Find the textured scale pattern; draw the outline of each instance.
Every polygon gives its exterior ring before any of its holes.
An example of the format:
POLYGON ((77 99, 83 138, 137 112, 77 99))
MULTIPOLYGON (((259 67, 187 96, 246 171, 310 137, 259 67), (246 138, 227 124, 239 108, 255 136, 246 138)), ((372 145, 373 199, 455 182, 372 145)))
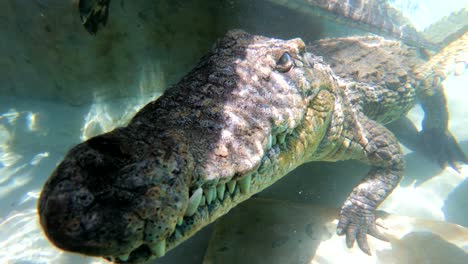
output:
POLYGON ((416 96, 422 95, 423 108, 427 110, 424 127, 431 130, 416 132, 415 138, 441 142, 445 149, 429 149, 438 163, 454 165, 467 160, 447 128, 448 116, 441 85, 434 86, 435 96, 417 91, 426 83, 415 78, 415 69, 421 62, 411 49, 397 42, 371 37, 334 39, 318 42, 307 48, 301 39, 283 40, 252 35, 240 30, 234 30, 227 33, 180 82, 168 88, 162 96, 141 109, 127 126, 90 139, 72 148, 44 185, 38 204, 40 222, 48 238, 61 249, 89 255, 100 256, 117 263, 140 263, 159 257, 226 213, 236 205, 269 186, 295 168, 306 162, 317 161, 359 160, 370 165, 369 172, 350 194, 341 208, 337 233, 345 236, 349 248, 356 240, 361 249, 368 254, 367 234, 386 240, 376 227, 374 211, 396 186, 404 173, 404 160, 399 143, 393 133, 383 125, 398 122, 416 102, 416 96))

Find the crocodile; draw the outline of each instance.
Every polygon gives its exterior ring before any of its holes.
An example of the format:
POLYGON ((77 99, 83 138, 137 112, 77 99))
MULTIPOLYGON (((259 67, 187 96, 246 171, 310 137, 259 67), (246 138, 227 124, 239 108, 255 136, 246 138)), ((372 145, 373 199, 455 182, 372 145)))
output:
POLYGON ((73 147, 44 184, 38 203, 40 224, 49 240, 63 250, 94 256, 100 256, 117 263, 140 263, 161 257, 205 226, 219 218, 238 204, 266 188, 303 163, 314 161, 358 160, 371 166, 369 172, 347 197, 340 211, 337 233, 346 237, 347 246, 352 247, 355 241, 365 253, 371 254, 366 234, 388 241, 376 226, 375 210, 398 184, 404 173, 404 157, 398 139, 383 125, 398 122, 416 103, 421 94, 421 103, 439 109, 426 112, 424 131, 416 131, 416 136, 439 142, 444 148, 432 148, 434 160, 440 162, 442 166, 466 163, 466 157, 448 130, 445 101, 433 99, 444 94, 427 92, 441 87, 436 75, 418 74, 415 67, 425 62, 417 56, 416 49, 379 37, 359 37, 322 40, 307 47, 300 38, 284 40, 249 34, 241 30, 230 30, 181 81, 170 87, 157 99, 144 106, 127 125, 89 139, 73 147), (340 62, 349 55, 339 53, 343 46, 358 56, 345 66, 340 62), (363 67, 374 63, 379 67, 363 67))

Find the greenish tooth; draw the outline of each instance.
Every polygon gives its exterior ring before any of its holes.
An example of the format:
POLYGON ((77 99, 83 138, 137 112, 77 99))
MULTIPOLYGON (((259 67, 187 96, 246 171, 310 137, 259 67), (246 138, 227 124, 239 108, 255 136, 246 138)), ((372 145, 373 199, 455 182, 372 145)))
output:
POLYGON ((151 252, 158 258, 164 256, 166 252, 166 240, 162 240, 154 244, 150 245, 151 252))
POLYGON ((272 136, 272 146, 276 145, 277 141, 276 136, 272 136))
POLYGON ((245 194, 250 192, 250 188, 252 176, 250 173, 249 175, 245 176, 241 179, 240 178, 239 183, 240 191, 245 194))
POLYGON ((206 204, 206 197, 207 196, 203 195, 200 203, 200 206, 205 206, 206 204))
POLYGON ((224 198, 225 191, 226 187, 226 184, 219 184, 216 189, 217 191, 217 196, 220 201, 222 201, 224 198))
POLYGON ((286 122, 282 124, 275 129, 278 134, 285 132, 288 128, 288 123, 286 122))
POLYGON ((182 236, 181 232, 177 229, 175 229, 174 234, 176 240, 180 239, 182 236))
POLYGON ((213 185, 213 187, 208 187, 210 188, 205 189, 206 202, 208 205, 212 203, 211 202, 215 199, 216 199, 216 189, 213 185))
POLYGON ((127 254, 118 256, 116 257, 121 261, 127 261, 129 258, 129 254, 127 254))
POLYGON ((283 144, 285 143, 286 133, 285 131, 284 133, 278 134, 277 138, 278 136, 278 139, 277 140, 279 144, 283 144))
POLYGON ((178 217, 177 221, 177 225, 182 225, 183 221, 183 217, 179 216, 181 217, 178 217))
POLYGON ((266 170, 270 167, 271 163, 270 158, 269 160, 268 156, 264 156, 264 157, 261 162, 261 164, 258 169, 258 172, 261 174, 265 173, 266 170))
POLYGON ((185 216, 191 216, 195 213, 198 208, 198 207, 200 204, 203 192, 203 190, 202 188, 198 188, 192 195, 189 199, 189 203, 186 211, 184 215, 185 216))
POLYGON ((266 144, 266 149, 270 149, 272 147, 272 143, 273 139, 271 132, 268 136, 267 145, 266 144))
POLYGON ((234 193, 236 185, 236 181, 234 180, 232 180, 228 182, 227 181, 227 185, 229 193, 232 194, 234 193))

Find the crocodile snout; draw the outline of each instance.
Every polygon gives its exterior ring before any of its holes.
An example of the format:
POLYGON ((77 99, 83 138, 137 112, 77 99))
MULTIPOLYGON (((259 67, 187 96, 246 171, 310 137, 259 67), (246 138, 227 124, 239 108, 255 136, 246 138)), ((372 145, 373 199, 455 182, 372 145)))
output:
POLYGON ((80 178, 87 173, 78 167, 72 170, 68 165, 66 170, 63 166, 59 166, 54 173, 51 181, 47 183, 41 196, 38 207, 39 211, 40 222, 47 237, 57 246, 62 249, 79 253, 98 256, 117 255, 130 251, 139 245, 143 235, 144 223, 135 213, 130 210, 134 194, 116 191, 111 188, 105 189, 93 189, 81 183, 80 178))
POLYGON ((58 247, 64 250, 90 255, 124 259, 128 259, 134 250, 147 251, 154 249, 160 255, 160 245, 173 231, 178 220, 185 212, 188 202, 188 188, 182 178, 174 175, 176 163, 155 158, 140 159, 143 147, 126 138, 121 132, 115 132, 93 138, 74 147, 56 169, 44 186, 38 204, 40 223, 47 237, 58 247), (126 142, 133 142, 134 147, 126 142))

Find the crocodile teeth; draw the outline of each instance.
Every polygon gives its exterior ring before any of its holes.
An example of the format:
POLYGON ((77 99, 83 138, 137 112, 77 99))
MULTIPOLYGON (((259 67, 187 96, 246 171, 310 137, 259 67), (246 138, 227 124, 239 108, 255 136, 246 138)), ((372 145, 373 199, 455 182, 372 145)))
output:
POLYGON ((198 208, 200 204, 203 192, 203 190, 202 188, 198 188, 192 195, 189 200, 189 203, 186 211, 184 215, 187 216, 191 216, 195 213, 198 208))
POLYGON ((216 199, 216 189, 213 185, 213 187, 208 187, 210 188, 205 189, 206 201, 208 205, 212 203, 211 202, 215 199, 216 199))
POLYGON ((182 236, 181 232, 177 229, 175 229, 174 234, 175 239, 178 240, 182 237, 182 236))
POLYGON ((165 255, 166 251, 166 240, 162 240, 156 243, 157 244, 150 245, 151 252, 157 257, 161 257, 165 255))
POLYGON ((270 167, 271 163, 270 159, 266 156, 262 159, 261 165, 259 167, 258 171, 261 175, 262 174, 270 167))
POLYGON ((222 201, 224 198, 224 197, 226 186, 225 184, 219 184, 216 189, 217 191, 217 195, 218 199, 222 201))
POLYGON ((240 191, 245 194, 250 192, 251 178, 252 178, 251 174, 250 174, 239 180, 239 183, 240 191))
POLYGON ((126 255, 121 255, 117 257, 120 261, 127 261, 129 258, 129 254, 124 254, 126 255))
POLYGON ((201 199, 200 206, 205 206, 206 204, 206 197, 204 194, 201 199))
POLYGON ((276 136, 273 136, 272 139, 272 146, 276 145, 277 141, 277 140, 276 136))
POLYGON ((276 133, 280 134, 281 133, 285 132, 288 128, 288 124, 286 123, 284 123, 282 124, 276 128, 276 133))
POLYGON ((229 193, 232 194, 234 193, 236 185, 236 181, 234 180, 232 180, 228 182, 227 181, 227 185, 229 193))
POLYGON ((279 144, 283 144, 285 142, 286 132, 280 134, 278 134, 277 138, 278 136, 277 140, 279 144))
POLYGON ((177 221, 177 225, 180 225, 178 226, 182 225, 183 221, 183 217, 178 217, 177 221))
POLYGON ((272 134, 269 134, 268 137, 266 147, 266 149, 270 149, 272 146, 273 138, 272 134))

